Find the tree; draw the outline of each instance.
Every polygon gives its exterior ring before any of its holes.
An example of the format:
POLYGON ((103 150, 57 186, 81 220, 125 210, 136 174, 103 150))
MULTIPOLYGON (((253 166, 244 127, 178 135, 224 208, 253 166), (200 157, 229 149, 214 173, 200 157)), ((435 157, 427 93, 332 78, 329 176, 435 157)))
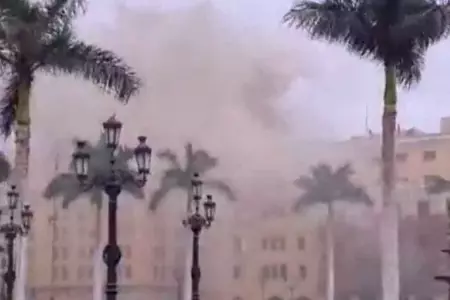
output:
MULTIPOLYGON (((170 163, 170 167, 165 171, 162 177, 158 188, 151 197, 149 207, 151 211, 155 211, 160 206, 162 201, 172 189, 181 189, 185 191, 187 196, 186 201, 186 213, 189 214, 191 210, 193 196, 192 194, 191 183, 194 173, 198 173, 201 177, 206 173, 218 165, 218 159, 211 156, 206 150, 194 150, 191 143, 185 144, 185 163, 183 166, 175 153, 169 149, 163 150, 157 154, 158 158, 165 160, 170 163)), ((203 185, 216 189, 226 195, 229 200, 237 200, 232 188, 223 181, 212 179, 205 179, 203 185)), ((184 284, 184 298, 189 296, 187 290, 189 288, 188 283, 190 271, 189 272, 190 250, 187 241, 185 241, 185 252, 186 258, 184 261, 185 265, 182 267, 186 270, 183 275, 177 275, 177 279, 181 277, 184 284)))
POLYGON ((333 300, 335 295, 334 260, 334 221, 335 217, 334 212, 334 204, 339 201, 347 201, 351 203, 357 203, 371 205, 372 202, 364 189, 352 183, 350 179, 354 172, 350 164, 345 164, 333 170, 332 166, 321 163, 312 167, 310 176, 302 176, 295 181, 295 185, 304 191, 303 193, 297 200, 294 207, 294 211, 303 211, 304 209, 313 205, 325 205, 327 209, 326 240, 327 266, 327 300, 333 300))
POLYGON ((30 106, 31 94, 35 76, 39 72, 55 75, 66 74, 80 77, 93 83, 106 92, 114 93, 119 101, 126 103, 132 95, 138 91, 141 82, 134 72, 121 58, 117 57, 114 53, 86 43, 78 39, 73 24, 75 17, 85 9, 85 0, 49 0, 45 2, 28 0, 6 0, 0 2, 0 73, 7 86, 0 101, 0 131, 5 137, 9 137, 14 128, 16 148, 15 159, 15 167, 22 182, 26 179, 28 173, 30 146, 30 106))
MULTIPOLYGON (((101 212, 105 201, 102 182, 109 176, 111 167, 110 160, 110 150, 106 146, 106 136, 103 132, 95 145, 87 143, 86 147, 91 155, 89 163, 89 175, 92 179, 94 184, 92 188, 87 190, 82 187, 73 169, 72 162, 69 166, 69 172, 57 174, 49 183, 45 189, 43 194, 46 199, 55 201, 57 198, 62 197, 62 205, 63 209, 68 209, 71 204, 84 196, 88 196, 91 204, 94 206, 96 214, 95 221, 95 237, 99 252, 101 249, 101 212)), ((126 146, 120 146, 114 151, 117 151, 116 160, 114 167, 116 171, 128 174, 134 174, 134 171, 130 168, 129 163, 134 156, 134 150, 126 146)), ((144 199, 144 193, 142 189, 131 183, 123 184, 123 190, 127 192, 135 198, 140 199, 144 199)))
POLYGON ((320 2, 307 0, 294 5, 284 17, 284 21, 299 28, 306 29, 313 39, 322 39, 332 43, 337 43, 346 47, 348 51, 361 57, 371 59, 383 65, 385 76, 385 82, 383 104, 381 157, 382 155, 382 181, 383 211, 381 224, 383 284, 383 300, 395 300, 399 299, 398 216, 397 208, 392 198, 392 194, 395 187, 394 171, 395 138, 397 107, 397 82, 406 87, 410 86, 420 80, 424 61, 424 55, 429 46, 445 37, 448 33, 450 16, 447 2, 439 3, 435 0, 324 0, 320 2))
POLYGON ((11 165, 5 154, 2 152, 0 152, 0 183, 6 182, 9 177, 11 173, 11 169, 12 169, 11 165))

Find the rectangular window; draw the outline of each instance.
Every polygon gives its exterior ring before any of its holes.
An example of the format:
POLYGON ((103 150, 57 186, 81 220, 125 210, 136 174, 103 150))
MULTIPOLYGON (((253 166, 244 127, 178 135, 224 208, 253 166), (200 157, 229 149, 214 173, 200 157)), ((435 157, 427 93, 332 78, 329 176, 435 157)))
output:
POLYGON ((307 269, 305 265, 300 265, 299 268, 299 276, 301 280, 305 280, 307 277, 307 269))
POLYGON ((61 269, 61 280, 66 281, 64 280, 68 280, 68 271, 66 267, 67 266, 62 266, 61 269))
POLYGON ((270 278, 270 270, 269 266, 265 265, 264 265, 261 270, 261 278, 264 280, 266 280, 270 278))
POLYGON ((397 162, 406 162, 408 157, 408 154, 406 153, 397 153, 395 156, 397 162))
POLYGON ((281 279, 284 279, 282 280, 287 281, 287 266, 286 264, 282 264, 281 266, 280 264, 280 275, 281 279))
POLYGON ((303 251, 305 248, 305 238, 302 236, 301 236, 297 238, 297 246, 298 250, 303 251))
POLYGON ((426 161, 432 161, 436 159, 436 151, 424 151, 423 154, 423 160, 426 161))
POLYGON ((234 266, 233 267, 233 279, 237 279, 241 278, 241 267, 237 265, 236 265, 234 266))

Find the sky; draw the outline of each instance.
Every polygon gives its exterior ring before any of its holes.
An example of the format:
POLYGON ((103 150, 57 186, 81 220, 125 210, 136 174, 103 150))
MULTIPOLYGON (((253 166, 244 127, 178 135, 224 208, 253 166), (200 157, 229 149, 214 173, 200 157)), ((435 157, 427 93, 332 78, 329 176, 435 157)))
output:
MULTIPOLYGON (((372 130, 379 130, 380 124, 381 102, 383 83, 383 71, 375 63, 363 61, 348 54, 338 46, 333 46, 320 42, 308 41, 303 33, 288 29, 280 21, 282 16, 292 4, 290 0, 210 0, 238 26, 255 30, 295 43, 303 50, 298 53, 300 59, 304 60, 307 72, 313 72, 313 77, 309 81, 301 80, 293 84, 286 93, 289 97, 284 98, 284 106, 289 113, 286 117, 291 120, 295 120, 295 111, 301 109, 297 102, 309 101, 318 112, 321 118, 327 120, 332 126, 333 134, 342 137, 364 133, 366 122, 372 130), (306 95, 308 99, 297 100, 296 96, 306 95), (316 65, 311 65, 310 60, 314 61, 316 65)), ((447 101, 450 94, 450 85, 446 83, 450 77, 450 56, 448 52, 450 41, 446 40, 431 48, 428 53, 422 83, 408 91, 401 91, 399 106, 399 122, 401 127, 417 127, 427 131, 437 131, 439 127, 439 119, 450 114, 450 106, 447 101)), ((151 7, 157 9, 175 9, 197 3, 204 0, 127 0, 127 5, 151 7)), ((91 9, 86 17, 88 23, 91 18, 96 19, 100 18, 107 22, 113 19, 114 11, 109 4, 111 0, 97 0, 91 5, 91 9)))

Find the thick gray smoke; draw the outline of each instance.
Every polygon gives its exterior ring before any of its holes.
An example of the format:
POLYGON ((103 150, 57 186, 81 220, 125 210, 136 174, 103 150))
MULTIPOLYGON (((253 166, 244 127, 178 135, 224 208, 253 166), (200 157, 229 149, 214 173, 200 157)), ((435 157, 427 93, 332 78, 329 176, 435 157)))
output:
MULTIPOLYGON (((100 130, 100 122, 115 112, 124 123, 124 142, 134 143, 136 134, 145 134, 154 148, 172 147, 182 153, 184 143, 189 140, 199 147, 204 147, 221 158, 221 166, 217 173, 240 186, 271 185, 274 177, 290 186, 294 177, 299 173, 298 166, 302 154, 294 140, 313 137, 325 129, 321 120, 315 118, 315 112, 305 106, 303 111, 289 112, 289 100, 308 101, 299 95, 292 95, 292 85, 301 78, 308 80, 312 67, 308 57, 303 58, 297 45, 288 41, 284 35, 264 34, 250 28, 241 28, 229 20, 208 1, 192 7, 166 12, 121 7, 112 26, 98 24, 82 27, 83 37, 88 41, 113 50, 125 58, 142 77, 145 84, 141 93, 126 106, 115 103, 110 96, 101 94, 89 83, 65 77, 55 79, 40 75, 34 96, 36 105, 33 109, 33 153, 46 152, 56 144, 64 144, 66 149, 70 149, 70 137, 74 135, 94 139, 100 130)), ((44 160, 34 157, 35 170, 42 170, 44 160)), ((163 166, 155 162, 155 175, 163 166)))

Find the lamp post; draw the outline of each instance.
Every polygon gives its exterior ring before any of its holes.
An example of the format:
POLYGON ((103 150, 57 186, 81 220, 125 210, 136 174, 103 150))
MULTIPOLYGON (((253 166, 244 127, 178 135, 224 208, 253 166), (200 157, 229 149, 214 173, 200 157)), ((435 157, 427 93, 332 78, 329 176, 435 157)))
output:
POLYGON ((18 234, 22 236, 28 234, 31 224, 31 219, 34 217, 29 204, 24 204, 21 213, 21 222, 16 224, 15 216, 19 200, 19 194, 16 189, 16 186, 12 185, 7 195, 9 215, 9 218, 8 222, 0 226, 0 232, 4 234, 6 242, 7 269, 4 275, 4 281, 6 284, 6 300, 12 300, 16 276, 14 266, 14 242, 18 234))
POLYGON ((215 216, 216 204, 212 199, 211 195, 206 195, 206 201, 203 203, 204 209, 203 215, 200 210, 201 202, 203 197, 202 192, 202 183, 197 172, 191 182, 193 195, 192 203, 193 207, 193 213, 185 220, 183 220, 183 225, 190 228, 193 234, 193 242, 192 246, 193 248, 191 273, 192 285, 192 291, 191 300, 200 300, 199 289, 199 285, 201 276, 201 272, 199 262, 199 240, 200 234, 203 228, 209 228, 214 220, 215 216))
POLYGON ((77 149, 73 156, 73 161, 76 174, 83 188, 87 190, 95 186, 102 186, 109 199, 108 204, 108 241, 103 251, 103 260, 107 267, 105 292, 107 300, 115 300, 117 293, 117 267, 121 258, 121 252, 117 242, 117 201, 123 185, 127 183, 132 183, 139 187, 143 187, 147 181, 147 177, 150 172, 151 150, 146 143, 146 137, 140 135, 138 138, 139 143, 134 152, 137 165, 137 174, 129 174, 115 168, 116 158, 115 151, 118 146, 122 124, 113 116, 103 123, 103 127, 106 140, 106 146, 110 151, 110 167, 109 174, 105 176, 98 174, 93 174, 89 167, 90 154, 86 150, 86 142, 82 141, 77 143, 77 149))

